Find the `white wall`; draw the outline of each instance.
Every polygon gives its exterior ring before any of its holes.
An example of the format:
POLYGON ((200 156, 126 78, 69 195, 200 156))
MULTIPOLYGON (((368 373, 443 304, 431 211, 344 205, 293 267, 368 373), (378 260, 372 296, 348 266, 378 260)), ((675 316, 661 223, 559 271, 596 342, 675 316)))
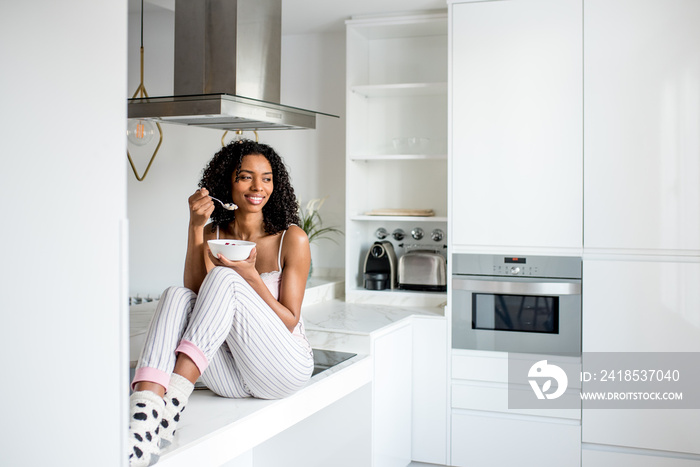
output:
POLYGON ((2 371, 0 433, 0 465, 96 465, 111 466, 126 465, 127 380, 126 327, 127 316, 125 138, 126 47, 127 1, 96 2, 84 0, 64 1, 38 0, 30 2, 2 2, 0 21, 0 96, 0 153, 3 165, 0 175, 0 188, 3 202, 0 241, 2 245, 0 367, 2 371))
MULTIPOLYGON (((188 217, 187 198, 195 189, 204 165, 220 147, 223 131, 162 124, 164 135, 163 143, 145 180, 139 183, 128 167, 128 212, 130 223, 130 295, 155 296, 168 286, 182 283, 188 217)), ((344 172, 345 148, 344 118, 317 117, 317 130, 261 131, 260 141, 273 146, 287 162, 295 189, 303 204, 311 198, 329 196, 322 210, 324 225, 344 228, 345 182, 344 172)), ((283 36, 282 43, 281 103, 288 105, 345 116, 345 37, 343 32, 319 35, 283 36)), ((149 96, 172 95, 173 65, 174 15, 172 11, 152 7, 144 14, 145 86, 149 96)), ((314 271, 344 268, 344 237, 337 237, 338 244, 325 240, 312 245, 314 271)), ((139 59, 140 17, 137 11, 129 16, 128 77, 128 96, 132 96, 139 84, 139 59)), ((140 174, 144 171, 154 147, 154 143, 147 151, 129 147, 140 174)))
MULTIPOLYGON (((284 104, 339 115, 339 118, 319 116, 316 120, 316 130, 261 132, 261 140, 278 149, 289 167, 296 193, 303 205, 312 198, 328 197, 321 210, 324 226, 334 226, 344 231, 345 202, 345 32, 323 34, 282 36, 282 69, 281 100, 284 104)), ((323 274, 323 269, 337 269, 342 277, 344 266, 344 236, 335 236, 336 243, 328 240, 322 240, 311 245, 314 272, 323 274)))

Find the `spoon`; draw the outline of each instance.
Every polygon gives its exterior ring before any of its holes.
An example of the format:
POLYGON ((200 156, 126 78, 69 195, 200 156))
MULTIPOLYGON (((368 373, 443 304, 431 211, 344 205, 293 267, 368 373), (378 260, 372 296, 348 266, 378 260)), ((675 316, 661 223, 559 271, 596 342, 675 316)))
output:
POLYGON ((231 211, 235 210, 239 207, 236 204, 232 203, 225 203, 218 199, 211 196, 210 197, 211 199, 216 201, 220 203, 224 209, 231 211))

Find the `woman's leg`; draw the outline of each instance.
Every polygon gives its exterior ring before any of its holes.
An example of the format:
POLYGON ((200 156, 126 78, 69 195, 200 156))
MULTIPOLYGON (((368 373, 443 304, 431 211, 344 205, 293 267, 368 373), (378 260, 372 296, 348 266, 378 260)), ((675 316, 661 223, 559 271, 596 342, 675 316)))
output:
POLYGON ((233 291, 224 268, 216 268, 205 277, 193 307, 187 317, 186 326, 187 331, 180 333, 179 345, 174 352, 177 356, 167 390, 164 395, 165 408, 160 430, 161 447, 167 447, 173 440, 181 414, 185 408, 195 383, 203 371, 214 358, 211 353, 216 354, 224 341, 227 331, 231 326, 233 291), (198 338, 192 338, 193 333, 198 338))
POLYGON ((282 398, 297 391, 307 382, 313 370, 313 358, 309 351, 298 344, 279 318, 240 275, 232 270, 224 268, 214 268, 207 277, 212 276, 212 282, 203 285, 188 328, 183 336, 183 342, 187 342, 200 351, 199 357, 190 347, 184 349, 194 361, 206 360, 206 364, 198 365, 203 374, 202 378, 209 388, 218 394, 227 397, 254 397, 271 399, 282 398), (214 322, 209 316, 207 320, 197 318, 200 305, 202 309, 207 306, 218 306, 229 311, 220 323, 226 345, 221 345, 218 339, 211 345, 206 339, 214 322), (204 293, 210 298, 202 300, 204 293))
MULTIPOLYGON (((167 377, 174 370, 173 379, 180 375, 178 387, 187 379, 193 384, 199 375, 207 370, 203 378, 209 387, 218 394, 228 397, 256 397, 272 399, 284 397, 300 389, 308 380, 313 369, 313 356, 298 344, 278 317, 241 276, 231 269, 217 267, 206 276, 197 297, 191 290, 180 288, 169 288, 162 297, 150 328, 134 382, 155 382, 164 388, 177 386, 167 377)), ((168 426, 162 425, 166 441, 171 440, 180 413, 184 408, 187 398, 178 397, 177 411, 171 397, 166 393, 165 420, 168 426)))
POLYGON ((150 390, 162 396, 167 388, 172 373, 176 363, 176 349, 182 337, 197 298, 196 294, 192 291, 183 287, 169 287, 162 295, 146 335, 145 343, 139 361, 131 387, 138 390, 150 390))
MULTIPOLYGON (((130 462, 132 466, 148 466, 156 462, 160 455, 160 432, 169 424, 168 417, 173 418, 172 409, 163 398, 166 388, 172 385, 171 376, 176 360, 175 350, 180 340, 197 296, 191 290, 180 287, 171 287, 163 293, 149 327, 132 386, 135 390, 130 397, 130 462)), ((172 403, 172 396, 164 398, 172 403)))
POLYGON ((178 356, 177 362, 178 368, 184 372, 190 372, 194 375, 203 373, 223 343, 231 328, 236 306, 236 290, 242 282, 248 285, 236 272, 228 268, 216 267, 207 274, 200 288, 198 296, 179 344, 176 349, 178 356), (196 367, 196 371, 192 371, 192 362, 196 367))
POLYGON ((250 302, 246 305, 244 300, 239 313, 235 314, 232 328, 226 340, 226 344, 230 350, 245 385, 253 397, 265 399, 277 399, 286 397, 298 391, 307 383, 313 371, 313 355, 308 349, 301 346, 274 312, 257 295, 245 297, 250 302))
POLYGON ((252 396, 249 390, 245 385, 242 377, 234 359, 226 343, 224 343, 216 354, 212 358, 209 365, 206 370, 202 375, 201 379, 208 388, 218 395, 230 398, 247 398, 252 396))

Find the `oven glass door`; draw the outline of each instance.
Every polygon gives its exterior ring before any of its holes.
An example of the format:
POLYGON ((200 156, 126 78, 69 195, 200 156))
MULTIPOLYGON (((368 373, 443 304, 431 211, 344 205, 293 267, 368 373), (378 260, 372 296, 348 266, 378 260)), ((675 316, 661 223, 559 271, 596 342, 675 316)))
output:
POLYGON ((581 291, 580 280, 557 280, 525 278, 486 278, 482 276, 454 276, 453 281, 452 320, 453 348, 512 352, 578 356, 581 352, 581 291))
POLYGON ((472 293, 472 329, 557 334, 559 331, 559 296, 540 296, 472 293))

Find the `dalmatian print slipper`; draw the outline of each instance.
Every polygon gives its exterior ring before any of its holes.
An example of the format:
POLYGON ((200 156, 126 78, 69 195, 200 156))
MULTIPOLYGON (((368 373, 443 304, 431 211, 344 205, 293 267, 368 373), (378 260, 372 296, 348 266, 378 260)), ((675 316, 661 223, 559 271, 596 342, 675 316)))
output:
POLYGON ((178 374, 172 374, 169 384, 168 389, 165 394, 165 407, 160 429, 160 448, 163 449, 169 446, 172 442, 182 413, 194 388, 193 383, 178 374))
POLYGON ((130 445, 129 456, 130 466, 135 467, 149 466, 155 464, 160 456, 160 437, 159 433, 165 405, 164 400, 156 394, 150 391, 136 391, 130 397, 130 415, 129 438, 130 445))

